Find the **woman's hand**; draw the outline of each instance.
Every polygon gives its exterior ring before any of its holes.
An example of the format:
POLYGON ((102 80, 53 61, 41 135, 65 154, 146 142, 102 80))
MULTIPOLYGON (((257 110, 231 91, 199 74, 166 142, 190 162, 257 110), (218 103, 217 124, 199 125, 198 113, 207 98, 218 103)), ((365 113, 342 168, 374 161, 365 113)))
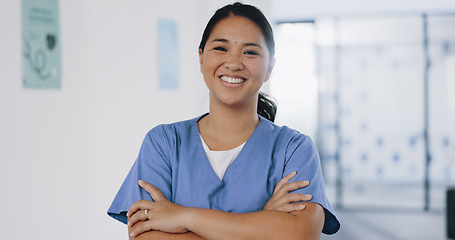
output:
POLYGON ((266 204, 263 210, 276 210, 286 212, 290 212, 302 210, 305 208, 305 205, 297 203, 293 204, 291 203, 302 201, 307 201, 311 200, 312 196, 307 194, 295 193, 288 193, 298 189, 303 188, 309 185, 309 181, 299 181, 288 183, 290 179, 292 179, 297 173, 294 171, 286 176, 278 182, 274 190, 273 195, 266 204))
POLYGON ((152 185, 144 181, 138 181, 139 185, 149 193, 154 201, 140 200, 131 205, 127 214, 128 219, 128 226, 130 229, 130 236, 134 237, 148 231, 155 230, 171 233, 184 233, 188 231, 184 225, 185 213, 185 207, 173 203, 167 200, 159 189, 152 185))

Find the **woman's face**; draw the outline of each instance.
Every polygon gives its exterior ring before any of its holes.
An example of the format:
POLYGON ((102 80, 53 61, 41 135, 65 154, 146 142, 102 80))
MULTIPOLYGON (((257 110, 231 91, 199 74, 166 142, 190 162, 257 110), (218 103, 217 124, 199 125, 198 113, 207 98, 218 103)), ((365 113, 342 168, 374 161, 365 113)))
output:
POLYGON ((207 41, 203 52, 199 49, 200 66, 204 79, 210 91, 211 103, 219 103, 231 106, 241 106, 245 104, 257 104, 258 92, 264 82, 269 79, 275 61, 270 61, 270 54, 263 35, 260 28, 253 22, 245 17, 235 16, 230 16, 217 23, 213 29, 207 41))

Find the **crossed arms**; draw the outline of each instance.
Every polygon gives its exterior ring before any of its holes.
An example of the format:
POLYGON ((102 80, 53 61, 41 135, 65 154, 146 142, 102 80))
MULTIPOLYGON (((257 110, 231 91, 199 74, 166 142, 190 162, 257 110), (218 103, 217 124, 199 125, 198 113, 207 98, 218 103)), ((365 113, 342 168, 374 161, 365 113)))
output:
POLYGON ((251 239, 319 239, 324 223, 324 210, 319 204, 308 202, 299 202, 311 200, 311 195, 289 192, 306 186, 310 183, 306 181, 287 182, 297 173, 293 172, 282 179, 276 186, 272 197, 262 211, 247 213, 232 213, 209 209, 186 207, 175 204, 167 200, 159 189, 148 183, 139 180, 139 185, 151 195, 154 201, 140 200, 132 205, 127 213, 128 221, 128 232, 131 240, 170 239, 251 239))

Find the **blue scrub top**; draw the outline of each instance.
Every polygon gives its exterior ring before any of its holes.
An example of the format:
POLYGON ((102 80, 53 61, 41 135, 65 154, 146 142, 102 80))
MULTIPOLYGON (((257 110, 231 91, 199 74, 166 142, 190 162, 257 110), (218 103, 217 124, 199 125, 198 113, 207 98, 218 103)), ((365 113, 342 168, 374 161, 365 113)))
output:
POLYGON ((309 186, 295 191, 299 193, 312 194, 311 202, 319 203, 325 210, 325 221, 322 233, 331 234, 336 233, 341 226, 326 196, 318 153, 310 137, 300 133, 287 127, 280 127, 260 116, 260 122, 246 143, 238 156, 228 168, 221 181, 212 168, 204 150, 199 134, 197 122, 205 115, 193 119, 176 123, 159 125, 148 132, 143 142, 137 159, 121 187, 108 211, 110 216, 124 223, 127 221, 126 213, 131 205, 141 199, 152 200, 150 195, 138 185, 138 180, 143 180, 155 186, 162 191, 165 197, 170 201, 183 206, 214 209, 236 213, 243 213, 261 211, 271 196, 276 185, 285 175, 297 170, 297 175, 292 178, 290 182, 309 180, 309 186))

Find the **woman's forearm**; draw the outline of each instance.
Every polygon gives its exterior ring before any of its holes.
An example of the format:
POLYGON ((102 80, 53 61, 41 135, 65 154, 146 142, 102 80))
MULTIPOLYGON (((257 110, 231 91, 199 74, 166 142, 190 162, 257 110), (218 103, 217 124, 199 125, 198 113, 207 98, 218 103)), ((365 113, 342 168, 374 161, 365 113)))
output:
POLYGON ((259 239, 263 240, 268 239, 285 239, 289 240, 296 239, 319 239, 322 230, 324 218, 324 213, 323 209, 320 205, 313 203, 305 203, 306 209, 302 211, 291 213, 276 211, 262 211, 251 213, 238 214, 208 209, 193 208, 189 210, 189 214, 188 229, 205 239, 259 239))
MULTIPOLYGON (((141 234, 135 237, 130 235, 133 230, 132 226, 128 226, 128 232, 129 240, 205 240, 196 234, 191 232, 176 234, 178 233, 170 233, 159 231, 148 231, 141 234)), ((139 223, 143 223, 142 221, 139 223)))
POLYGON ((201 237, 191 232, 190 232, 179 234, 168 233, 159 231, 151 231, 143 233, 142 234, 136 237, 132 237, 130 236, 129 240, 204 240, 201 237))

